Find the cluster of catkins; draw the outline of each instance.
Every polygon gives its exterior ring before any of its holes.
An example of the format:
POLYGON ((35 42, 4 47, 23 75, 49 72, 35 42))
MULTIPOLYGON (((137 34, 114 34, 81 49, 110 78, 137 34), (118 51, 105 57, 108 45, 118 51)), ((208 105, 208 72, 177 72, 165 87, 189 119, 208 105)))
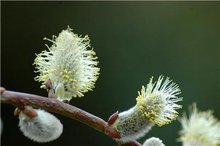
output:
MULTIPOLYGON (((68 28, 60 33, 58 37, 54 37, 52 40, 46 39, 53 43, 51 47, 46 46, 48 49, 38 54, 34 62, 38 76, 34 79, 42 83, 41 87, 47 89, 46 83, 50 81, 52 90, 56 98, 61 101, 69 101, 74 97, 80 97, 84 96, 84 93, 93 89, 99 74, 98 62, 95 52, 90 47, 90 41, 88 36, 82 37, 72 32, 72 29, 68 28)), ((120 143, 126 143, 137 139, 143 136, 155 125, 162 126, 170 123, 177 118, 178 114, 177 109, 183 107, 177 103, 183 99, 179 96, 181 92, 178 85, 167 77, 159 76, 159 77, 155 82, 152 77, 147 85, 142 87, 136 98, 136 105, 126 111, 120 112, 115 120, 109 125, 113 128, 120 134, 120 138, 114 139, 120 143)), ((186 116, 180 118, 183 128, 180 132, 180 140, 184 146, 216 146, 220 144, 220 124, 217 119, 215 119, 211 112, 199 112, 194 104, 192 113, 188 120, 186 116)), ((19 111, 19 122, 20 130, 29 138, 37 142, 48 142, 57 139, 61 134, 63 130, 63 126, 57 118, 51 114, 41 109, 34 109, 30 107, 27 107, 23 110, 19 111)), ((165 146, 159 138, 151 137, 144 142, 143 146, 165 146)))

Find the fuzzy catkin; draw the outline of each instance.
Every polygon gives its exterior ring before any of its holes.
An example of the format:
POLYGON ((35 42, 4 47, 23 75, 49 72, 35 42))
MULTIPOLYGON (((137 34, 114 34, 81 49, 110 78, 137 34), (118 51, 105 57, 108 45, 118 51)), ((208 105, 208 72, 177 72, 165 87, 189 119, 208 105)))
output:
POLYGON ((31 118, 29 117, 22 112, 20 112, 19 117, 19 125, 20 129, 25 136, 34 141, 37 142, 43 143, 52 141, 56 139, 61 135, 63 130, 63 126, 59 119, 58 119, 53 115, 43 110, 37 109, 36 108, 37 116, 33 118, 31 118))
POLYGON ((98 77, 100 68, 97 67, 98 62, 97 59, 96 54, 90 46, 90 40, 88 36, 82 37, 72 32, 72 28, 68 28, 62 31, 58 36, 53 38, 52 40, 46 39, 52 42, 53 44, 50 48, 48 45, 48 50, 45 50, 38 54, 34 62, 35 68, 36 68, 35 72, 40 73, 34 79, 42 83, 42 88, 46 88, 45 83, 49 80, 51 81, 52 87, 58 100, 63 101, 70 101, 74 97, 83 97, 85 92, 91 91, 95 87, 95 83, 98 77))
POLYGON ((215 117, 214 116, 212 111, 211 110, 205 111, 199 111, 197 108, 196 104, 195 103, 191 106, 189 115, 188 118, 186 114, 185 114, 179 119, 181 123, 182 127, 182 128, 180 131, 180 136, 179 140, 182 142, 183 146, 219 146, 220 144, 220 120, 215 117))
POLYGON ((126 111, 119 113, 118 119, 116 121, 113 126, 116 130, 120 132, 120 134, 121 138, 120 138, 119 142, 124 143, 128 142, 143 136, 149 131, 154 124, 152 124, 146 121, 146 120, 142 114, 142 113, 138 111, 137 106, 136 106, 126 111))
POLYGON ((162 141, 163 140, 159 140, 161 139, 154 137, 152 137, 148 139, 144 142, 143 146, 165 146, 162 141))
POLYGON ((135 106, 128 110, 122 112, 118 114, 118 117, 112 125, 112 127, 116 129, 120 134, 120 138, 116 140, 122 143, 126 143, 130 141, 135 140, 143 136, 151 129, 153 125, 164 126, 162 125, 168 124, 172 121, 175 120, 178 115, 177 109, 181 108, 181 105, 176 103, 183 99, 177 95, 181 94, 178 85, 173 82, 167 77, 164 81, 164 76, 160 76, 156 82, 153 82, 153 78, 151 78, 145 89, 144 85, 139 93, 138 91, 138 95, 136 99, 137 102, 135 106))

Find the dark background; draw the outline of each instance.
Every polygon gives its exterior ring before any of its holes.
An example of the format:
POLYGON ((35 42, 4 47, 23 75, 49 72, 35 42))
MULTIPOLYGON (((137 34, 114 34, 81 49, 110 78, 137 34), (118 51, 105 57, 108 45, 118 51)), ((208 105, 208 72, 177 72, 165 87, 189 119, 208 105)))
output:
MULTIPOLYGON (((74 31, 74 32, 83 36, 87 34, 90 36, 92 45, 97 54, 101 70, 101 74, 96 84, 96 87, 93 92, 86 93, 85 97, 71 100, 71 104, 90 112, 107 120, 109 116, 117 110, 122 111, 134 106, 137 93, 141 86, 146 84, 151 76, 157 77, 162 74, 171 77, 174 81, 180 85, 184 99, 182 103, 183 107, 180 112, 187 110, 189 105, 193 102, 197 102, 199 108, 203 110, 213 109, 216 117, 220 118, 220 16, 220 2, 2 2, 1 12, 1 84, 9 90, 12 90, 33 93, 46 96, 47 94, 45 90, 39 88, 40 84, 33 79, 36 75, 32 64, 36 54, 47 48, 43 45, 50 42, 43 41, 44 37, 50 38, 54 35, 58 35, 62 29, 66 29, 68 24, 74 31)), ((3 122, 2 146, 9 146, 13 144, 25 146, 35 146, 39 145, 58 146, 72 145, 77 146, 112 146, 117 144, 106 136, 79 122, 57 115, 61 120, 64 125, 64 131, 59 139, 50 143, 43 144, 35 143, 23 136, 18 127, 18 119, 13 116, 14 107, 7 105, 1 105, 1 114, 3 122)), ((160 137, 167 146, 177 146, 182 144, 176 142, 180 128, 179 121, 175 121, 170 124, 162 127, 155 126, 147 135, 140 140, 142 142, 151 136, 160 137)))

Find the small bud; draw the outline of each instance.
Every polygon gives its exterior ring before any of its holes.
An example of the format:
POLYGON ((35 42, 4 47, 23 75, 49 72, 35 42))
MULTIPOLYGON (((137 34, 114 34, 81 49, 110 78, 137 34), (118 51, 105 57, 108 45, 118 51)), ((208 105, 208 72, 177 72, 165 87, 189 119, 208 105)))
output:
POLYGON ((43 110, 37 109, 35 110, 37 114, 35 117, 30 117, 27 115, 22 111, 19 114, 19 126, 24 135, 30 139, 37 142, 43 143, 52 141, 56 139, 61 135, 63 130, 63 126, 59 120, 53 115, 43 110))
POLYGON ((177 96, 180 94, 180 90, 177 84, 173 83, 168 77, 163 82, 163 76, 158 77, 158 81, 153 83, 153 79, 151 79, 146 88, 143 86, 141 92, 138 92, 137 103, 135 106, 128 110, 118 114, 118 117, 112 126, 114 128, 120 133, 120 139, 115 139, 120 142, 125 143, 139 138, 143 136, 150 130, 152 126, 156 124, 160 126, 164 125, 169 123, 177 117, 178 112, 175 110, 181 108, 181 105, 175 104, 183 99, 177 96))
POLYGON ((117 120, 118 116, 118 111, 116 112, 110 116, 107 123, 109 124, 107 125, 111 125, 117 120))
POLYGON ((89 91, 93 89, 96 81, 98 77, 100 69, 97 66, 98 63, 96 55, 92 48, 90 50, 90 40, 88 36, 82 37, 77 35, 72 32, 72 29, 68 28, 60 33, 58 37, 53 37, 53 40, 45 39, 52 42, 54 44, 50 47, 48 47, 48 51, 46 50, 37 55, 36 60, 35 58, 34 64, 39 75, 34 79, 42 83, 41 87, 46 88, 47 82, 50 81, 50 85, 49 88, 52 88, 52 91, 55 91, 55 96, 56 94, 57 99, 62 101, 66 100, 70 101, 74 97, 80 97, 84 96, 84 93, 89 91))
POLYGON ((163 140, 159 140, 161 139, 154 137, 152 137, 148 139, 144 142, 143 146, 165 146, 162 141, 163 140))
POLYGON ((196 104, 194 103, 190 109, 190 114, 188 118, 186 115, 186 113, 184 113, 183 117, 180 118, 180 122, 182 125, 182 129, 180 132, 180 136, 179 140, 182 142, 183 146, 219 146, 220 144, 220 121, 216 118, 213 116, 213 112, 209 110, 207 111, 198 111, 196 104))

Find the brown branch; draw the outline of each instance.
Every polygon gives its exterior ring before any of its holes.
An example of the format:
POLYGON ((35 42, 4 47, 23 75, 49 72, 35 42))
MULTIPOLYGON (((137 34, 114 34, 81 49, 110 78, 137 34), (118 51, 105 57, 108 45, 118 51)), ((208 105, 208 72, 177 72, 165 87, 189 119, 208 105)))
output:
MULTIPOLYGON (((108 123, 102 119, 83 110, 71 105, 65 103, 53 98, 49 98, 32 94, 22 93, 20 92, 8 91, 3 88, 0 88, 1 98, 1 103, 4 103, 13 105, 23 110, 24 106, 31 106, 37 108, 41 108, 46 110, 52 112, 77 120, 101 132, 114 139, 120 138, 119 134, 115 129, 108 125, 108 123)), ((133 142, 127 143, 126 146, 140 146, 139 142, 134 141, 133 142)))

